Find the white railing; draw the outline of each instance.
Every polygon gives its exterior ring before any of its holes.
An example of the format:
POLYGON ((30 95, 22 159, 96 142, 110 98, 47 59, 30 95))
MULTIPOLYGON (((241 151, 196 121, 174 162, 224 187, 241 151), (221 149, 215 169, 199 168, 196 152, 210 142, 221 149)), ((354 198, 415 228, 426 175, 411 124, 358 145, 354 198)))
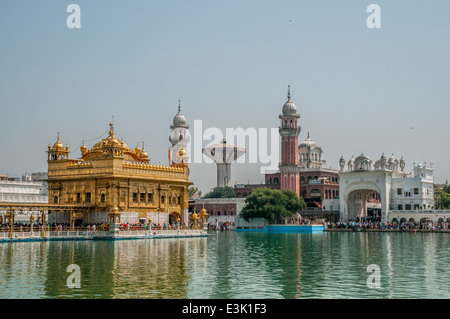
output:
MULTIPOLYGON (((108 238, 112 238, 113 234, 109 231, 76 230, 54 230, 50 231, 46 230, 43 234, 42 230, 37 231, 13 231, 12 233, 9 231, 4 231, 0 232, 0 239, 8 239, 12 238, 23 239, 30 239, 32 238, 37 239, 45 237, 46 238, 55 238, 89 239, 103 237, 108 238)), ((161 230, 120 230, 118 236, 125 238, 130 237, 165 236, 198 236, 208 234, 202 229, 183 229, 161 230)))
POLYGON ((389 214, 446 214, 450 215, 450 210, 389 210, 389 214))

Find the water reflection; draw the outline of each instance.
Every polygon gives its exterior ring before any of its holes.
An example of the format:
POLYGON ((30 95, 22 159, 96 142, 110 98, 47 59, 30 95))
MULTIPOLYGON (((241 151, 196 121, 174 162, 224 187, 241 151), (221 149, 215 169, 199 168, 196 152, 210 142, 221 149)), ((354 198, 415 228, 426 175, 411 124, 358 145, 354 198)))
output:
POLYGON ((215 299, 248 298, 266 299, 287 298, 450 298, 449 286, 443 279, 450 275, 450 271, 447 266, 450 261, 450 238, 449 234, 373 233, 276 234, 253 233, 215 232, 206 238, 160 239, 105 241, 68 241, 0 244, 0 287, 0 298, 162 298, 166 299, 199 298, 215 299), (370 289, 367 285, 367 267, 371 264, 379 265, 381 272, 381 289, 370 289), (67 288, 67 279, 70 274, 66 270, 70 264, 79 264, 81 272, 81 289, 67 288))

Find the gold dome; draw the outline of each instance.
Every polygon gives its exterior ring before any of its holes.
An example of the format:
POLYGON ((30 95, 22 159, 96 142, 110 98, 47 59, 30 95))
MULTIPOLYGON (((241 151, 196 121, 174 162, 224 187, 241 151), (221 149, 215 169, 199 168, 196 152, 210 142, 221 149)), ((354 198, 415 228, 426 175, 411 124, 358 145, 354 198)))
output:
POLYGON ((115 147, 127 149, 128 148, 123 141, 120 140, 114 137, 114 127, 112 123, 109 123, 110 127, 109 136, 106 138, 98 142, 94 145, 93 149, 97 149, 105 147, 115 147))
POLYGON ((185 152, 184 148, 180 148, 179 152, 179 156, 181 157, 186 156, 186 150, 185 152))
POLYGON ((53 146, 53 149, 64 149, 64 147, 62 143, 60 141, 59 133, 58 131, 57 140, 53 146))
POLYGON ((141 152, 141 149, 139 147, 137 142, 136 149, 135 147, 134 151, 138 156, 141 152))
POLYGON ((204 206, 200 212, 199 217, 204 217, 209 216, 209 215, 205 209, 204 210, 204 206))
POLYGON ((143 143, 143 147, 142 150, 140 154, 140 157, 144 159, 148 159, 148 154, 145 149, 144 145, 143 143))
MULTIPOLYGON (((56 151, 64 151, 68 150, 68 146, 64 147, 64 146, 60 141, 59 133, 58 131, 57 140, 51 149, 51 150, 56 151)), ((50 151, 50 146, 49 149, 50 151)))

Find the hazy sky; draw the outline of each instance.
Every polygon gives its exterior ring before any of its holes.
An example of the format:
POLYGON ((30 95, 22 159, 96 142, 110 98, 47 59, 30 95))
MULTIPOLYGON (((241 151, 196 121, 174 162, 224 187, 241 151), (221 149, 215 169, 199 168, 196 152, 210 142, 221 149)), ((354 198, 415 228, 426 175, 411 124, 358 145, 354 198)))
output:
MULTIPOLYGON (((337 168, 341 154, 346 160, 363 152, 375 161, 383 153, 405 158, 410 172, 414 160, 434 161, 436 183, 450 179, 449 149, 450 89, 450 1, 351 0, 345 1, 268 1, 260 0, 220 1, 185 1, 1 0, 0 8, 0 172, 19 177, 24 172, 47 171, 47 145, 54 143, 59 131, 62 143, 70 145, 71 158, 79 158, 82 140, 89 147, 106 135, 113 115, 116 135, 131 147, 144 141, 152 162, 167 163, 169 129, 181 98, 182 110, 192 128, 194 120, 202 120, 202 128, 276 128, 279 124, 278 116, 286 99, 287 85, 291 84, 292 98, 300 114, 301 140, 310 132, 312 139, 322 146, 327 167, 337 168), (81 29, 68 29, 66 7, 73 2, 81 7, 81 29), (381 29, 368 29, 366 8, 373 2, 381 7, 381 29)), ((190 179, 205 192, 216 185, 216 166, 209 164, 192 164, 190 179)), ((260 164, 235 164, 232 169, 232 183, 261 183, 260 164)))

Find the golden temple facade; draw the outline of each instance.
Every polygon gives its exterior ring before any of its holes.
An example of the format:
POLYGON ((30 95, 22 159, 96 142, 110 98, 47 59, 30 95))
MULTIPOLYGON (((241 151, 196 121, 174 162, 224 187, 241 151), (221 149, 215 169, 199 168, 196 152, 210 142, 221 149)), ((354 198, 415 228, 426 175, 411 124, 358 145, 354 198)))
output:
MULTIPOLYGON (((178 220, 183 224, 188 224, 188 188, 192 183, 188 180, 189 171, 187 162, 169 164, 165 166, 152 164, 144 147, 131 149, 121 140, 117 139, 114 134, 114 127, 111 122, 108 136, 97 143, 90 150, 83 144, 80 149, 82 156, 78 159, 69 159, 69 146, 64 147, 59 138, 53 146, 48 145, 48 175, 49 203, 63 205, 75 204, 80 205, 85 205, 87 209, 75 213, 75 217, 58 214, 59 222, 96 223, 109 222, 108 215, 114 209, 120 213, 120 222, 136 223, 141 222, 146 223, 150 222, 158 224, 172 224, 178 220)), ((185 150, 181 150, 180 155, 185 154, 185 150)))

